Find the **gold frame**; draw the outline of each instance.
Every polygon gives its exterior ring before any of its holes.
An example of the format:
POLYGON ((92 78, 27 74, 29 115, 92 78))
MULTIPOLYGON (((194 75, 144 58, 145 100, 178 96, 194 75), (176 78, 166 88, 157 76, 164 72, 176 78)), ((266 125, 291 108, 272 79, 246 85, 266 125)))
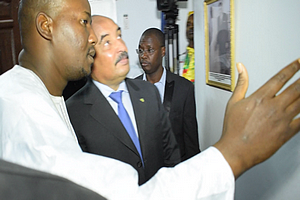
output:
MULTIPOLYGON (((235 50, 234 41, 234 0, 205 0, 204 3, 205 37, 205 53, 206 75, 206 84, 218 87, 227 90, 233 91, 235 86, 235 59, 234 54, 235 50), (213 28, 216 24, 218 29, 219 34, 221 29, 221 31, 226 30, 227 36, 229 30, 230 39, 229 43, 227 42, 222 43, 226 50, 224 54, 220 55, 220 51, 224 53, 224 48, 222 49, 216 41, 220 41, 219 40, 213 28), (217 25, 215 21, 220 19, 212 17, 214 13, 220 14, 217 9, 227 9, 227 13, 229 10, 229 22, 217 21, 217 25), (220 29, 219 23, 225 24, 226 28, 220 29), (222 3, 222 8, 218 7, 222 3), (229 4, 229 8, 224 6, 229 4), (216 47, 220 47, 217 52, 216 47), (208 13, 208 9, 210 9, 210 13, 208 13), (229 49, 231 51, 228 53, 229 49), (213 54, 218 54, 216 56, 213 54), (229 54, 231 56, 228 58, 229 54), (211 55, 215 56, 210 57, 211 55)), ((223 10, 222 11, 223 15, 227 15, 223 10)))

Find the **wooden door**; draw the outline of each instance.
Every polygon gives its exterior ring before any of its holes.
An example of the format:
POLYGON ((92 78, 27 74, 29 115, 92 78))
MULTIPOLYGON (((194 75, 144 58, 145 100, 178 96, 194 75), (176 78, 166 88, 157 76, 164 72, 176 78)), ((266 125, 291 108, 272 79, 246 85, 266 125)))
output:
POLYGON ((18 63, 18 55, 21 49, 20 34, 18 23, 18 12, 19 0, 0 0, 0 74, 4 73, 6 71, 14 66, 14 65, 18 63))

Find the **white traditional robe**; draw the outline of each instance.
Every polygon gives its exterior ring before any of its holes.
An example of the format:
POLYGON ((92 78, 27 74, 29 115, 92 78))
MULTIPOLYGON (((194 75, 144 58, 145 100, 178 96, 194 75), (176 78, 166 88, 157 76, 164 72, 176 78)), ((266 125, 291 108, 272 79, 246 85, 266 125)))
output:
POLYGON ((204 199, 219 200, 233 199, 234 193, 234 177, 230 167, 222 155, 216 148, 212 147, 173 168, 161 168, 156 175, 146 183, 139 187, 137 173, 131 166, 122 162, 109 158, 82 152, 79 146, 65 109, 65 105, 62 97, 55 97, 51 96, 43 83, 35 73, 16 64, 14 68, 0 76, 0 158, 25 166, 64 177, 95 191, 109 199, 136 199, 140 200, 147 199, 204 199))

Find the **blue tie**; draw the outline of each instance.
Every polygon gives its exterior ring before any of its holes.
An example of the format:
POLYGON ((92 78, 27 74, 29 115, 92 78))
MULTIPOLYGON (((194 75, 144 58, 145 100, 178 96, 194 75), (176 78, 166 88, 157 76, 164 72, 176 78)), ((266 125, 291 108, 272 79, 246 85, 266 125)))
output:
POLYGON ((118 103, 118 115, 125 128, 127 131, 140 155, 143 165, 144 167, 144 164, 140 146, 139 140, 135 131, 131 120, 126 110, 123 105, 122 100, 122 92, 124 91, 119 91, 117 92, 112 92, 109 97, 117 103, 118 103))

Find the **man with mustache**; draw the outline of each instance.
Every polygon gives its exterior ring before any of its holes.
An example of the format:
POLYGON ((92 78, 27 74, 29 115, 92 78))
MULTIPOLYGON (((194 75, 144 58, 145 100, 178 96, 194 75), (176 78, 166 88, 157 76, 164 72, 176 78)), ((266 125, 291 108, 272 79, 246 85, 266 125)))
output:
POLYGON ((92 26, 98 39, 98 43, 95 46, 96 53, 95 60, 92 70, 91 79, 83 88, 67 100, 67 106, 71 122, 73 126, 80 145, 83 151, 113 158, 120 160, 133 166, 137 171, 139 175, 139 184, 143 184, 148 180, 162 167, 168 167, 173 166, 180 162, 180 152, 167 115, 161 103, 160 96, 154 85, 144 81, 125 78, 130 69, 126 45, 122 39, 120 27, 110 19, 102 16, 93 16, 92 26), (134 130, 128 130, 127 123, 123 122, 122 111, 119 110, 120 103, 115 101, 113 94, 118 94, 130 118, 130 127, 134 130))

